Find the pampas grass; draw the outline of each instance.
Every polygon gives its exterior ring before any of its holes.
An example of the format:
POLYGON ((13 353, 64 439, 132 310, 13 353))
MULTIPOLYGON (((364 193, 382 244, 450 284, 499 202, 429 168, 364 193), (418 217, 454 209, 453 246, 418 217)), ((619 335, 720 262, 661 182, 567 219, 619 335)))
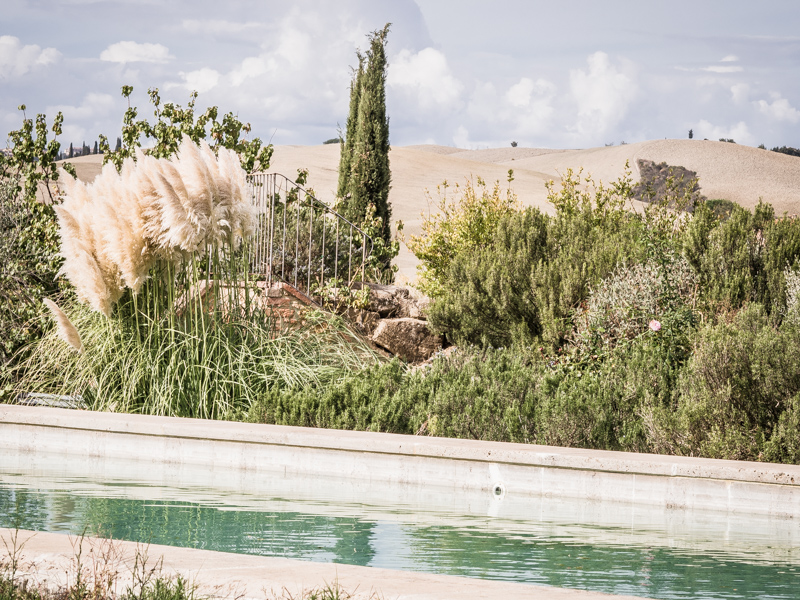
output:
POLYGON ((50 311, 56 321, 58 335, 68 344, 80 354, 83 353, 83 346, 80 335, 75 327, 67 316, 56 303, 49 299, 44 299, 44 304, 50 311))
POLYGON ((93 409, 175 416, 227 419, 245 415, 255 401, 275 388, 331 383, 379 359, 374 351, 347 329, 339 318, 311 312, 300 328, 283 332, 263 302, 251 302, 252 295, 263 291, 249 280, 249 253, 245 244, 255 229, 255 206, 250 202, 245 174, 235 153, 221 148, 217 157, 205 142, 198 146, 185 137, 175 158, 158 160, 141 152, 124 162, 119 173, 108 165, 90 186, 65 176, 66 200, 56 208, 60 227, 63 272, 75 287, 77 300, 61 308, 47 301, 59 325, 42 338, 27 361, 20 366, 21 380, 17 391, 81 396, 93 409), (60 343, 59 335, 71 345, 60 343))
POLYGON ((217 157, 204 141, 198 146, 185 135, 176 156, 171 159, 156 159, 138 151, 136 161, 127 158, 119 174, 110 164, 106 166, 92 184, 88 185, 64 175, 65 201, 56 208, 61 234, 61 251, 65 260, 62 272, 75 287, 80 300, 107 316, 127 290, 137 293, 156 265, 161 262, 161 271, 174 272, 179 264, 214 250, 233 251, 252 233, 256 221, 255 208, 247 196, 246 176, 235 152, 221 148, 217 157))
POLYGON ((351 334, 339 317, 312 312, 300 329, 276 335, 267 314, 243 320, 218 321, 204 329, 197 330, 189 314, 170 323, 164 320, 148 321, 137 334, 134 322, 115 313, 110 319, 77 302, 66 307, 71 321, 82 334, 85 350, 81 355, 58 340, 59 332, 54 329, 45 336, 25 365, 25 392, 67 395, 80 394, 92 409, 170 416, 225 419, 243 418, 254 402, 270 390, 310 384, 324 385, 336 383, 354 371, 379 360, 374 351, 351 334))

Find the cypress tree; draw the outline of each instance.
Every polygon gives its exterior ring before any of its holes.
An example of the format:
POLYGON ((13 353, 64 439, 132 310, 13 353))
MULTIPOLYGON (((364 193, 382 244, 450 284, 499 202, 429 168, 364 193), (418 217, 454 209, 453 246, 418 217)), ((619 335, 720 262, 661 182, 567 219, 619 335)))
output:
POLYGON ((358 63, 358 68, 354 70, 350 88, 350 95, 349 114, 347 119, 345 136, 340 143, 340 153, 339 176, 337 192, 338 198, 342 199, 346 198, 349 192, 349 186, 353 152, 353 146, 356 135, 359 100, 364 71, 364 56, 357 51, 358 63))
POLYGON ((74 152, 73 145, 71 142, 69 147, 68 154, 68 158, 71 159, 74 157, 74 152))
MULTIPOLYGON (((340 172, 340 191, 345 191, 340 197, 340 206, 344 215, 358 223, 364 221, 369 203, 376 207, 376 215, 382 220, 382 237, 389 243, 391 210, 388 199, 391 178, 389 160, 389 122, 386 113, 385 96, 385 84, 387 64, 385 46, 390 24, 370 35, 370 47, 365 57, 359 57, 359 70, 356 74, 353 86, 358 88, 358 94, 351 93, 351 116, 354 111, 353 100, 358 100, 353 133, 348 131, 343 153, 345 161, 349 161, 349 167, 340 172), (352 154, 347 154, 347 145, 352 142, 352 154), (342 173, 347 181, 342 185, 342 173)), ((351 125, 348 117, 348 129, 351 125)))
POLYGON ((98 143, 99 142, 95 141, 92 153, 96 155, 97 153, 98 155, 98 143))

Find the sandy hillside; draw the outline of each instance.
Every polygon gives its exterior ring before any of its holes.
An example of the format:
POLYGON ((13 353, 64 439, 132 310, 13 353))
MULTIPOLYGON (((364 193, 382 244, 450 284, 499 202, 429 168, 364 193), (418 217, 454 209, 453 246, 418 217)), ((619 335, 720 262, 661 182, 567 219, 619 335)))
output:
MULTIPOLYGON (((800 158, 729 143, 694 140, 657 140, 628 145, 577 150, 552 150, 537 148, 505 148, 466 150, 446 146, 426 145, 393 148, 391 152, 392 184, 390 195, 394 220, 403 220, 407 235, 420 233, 421 214, 431 209, 426 189, 436 196, 436 187, 445 180, 452 184, 470 177, 481 177, 489 183, 499 180, 505 186, 508 169, 514 169, 513 189, 525 206, 536 206, 547 212, 553 212, 546 198, 545 181, 558 179, 568 168, 582 168, 604 182, 612 181, 622 175, 626 161, 630 164, 634 179, 639 178, 635 162, 641 158, 688 168, 698 173, 702 193, 710 198, 726 198, 751 209, 761 197, 774 206, 778 214, 800 214, 800 158)), ((339 145, 332 144, 315 146, 279 146, 275 148, 271 169, 294 179, 299 168, 309 169, 308 186, 313 188, 320 199, 332 204, 338 179, 339 145)), ((73 160, 81 179, 89 181, 99 174, 102 156, 87 156, 73 160)), ((404 247, 398 259, 402 279, 414 280, 416 260, 404 247)))
POLYGON ((698 173, 702 193, 709 198, 724 198, 751 209, 762 198, 773 205, 777 214, 800 214, 800 159, 766 150, 729 143, 697 140, 658 140, 620 146, 606 147, 546 154, 503 163, 532 169, 556 177, 568 167, 581 167, 605 182, 618 178, 628 160, 635 179, 638 179, 637 159, 645 159, 685 167, 698 173))

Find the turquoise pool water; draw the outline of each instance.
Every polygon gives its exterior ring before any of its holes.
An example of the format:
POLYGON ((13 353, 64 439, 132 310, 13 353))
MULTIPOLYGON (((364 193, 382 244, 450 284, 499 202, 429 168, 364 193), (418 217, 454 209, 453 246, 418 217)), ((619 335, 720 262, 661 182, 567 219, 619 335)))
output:
POLYGON ((798 523, 743 516, 649 509, 630 505, 588 503, 562 499, 511 498, 447 490, 371 489, 370 485, 332 480, 292 480, 278 474, 248 478, 247 486, 232 480, 229 474, 208 474, 199 468, 174 470, 135 463, 99 466, 57 457, 0 457, 0 526, 73 534, 85 532, 119 539, 239 553, 361 565, 576 588, 665 599, 800 598, 800 541, 798 523))

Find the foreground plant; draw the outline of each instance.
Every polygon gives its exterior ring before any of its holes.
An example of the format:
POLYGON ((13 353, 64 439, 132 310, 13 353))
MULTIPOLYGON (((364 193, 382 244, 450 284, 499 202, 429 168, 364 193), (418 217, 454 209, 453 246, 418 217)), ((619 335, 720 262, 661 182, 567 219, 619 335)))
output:
POLYGON ((48 331, 25 366, 27 373, 19 389, 28 392, 78 396, 92 409, 171 416, 232 419, 245 413, 253 403, 270 392, 306 384, 328 385, 378 360, 373 350, 349 331, 342 319, 321 313, 309 313, 300 328, 278 333, 278 324, 267 311, 252 311, 247 317, 206 314, 196 320, 192 314, 168 314, 159 318, 142 316, 138 325, 121 311, 109 318, 76 304, 66 307, 76 330, 80 331, 84 350, 81 355, 60 339, 57 330, 48 331))
POLYGON ((65 586, 54 588, 39 584, 21 571, 29 566, 23 563, 24 542, 20 542, 19 531, 15 530, 8 539, 2 538, 6 556, 0 556, 0 600, 204 600, 204 596, 199 595, 196 586, 180 575, 168 576, 163 572, 163 558, 155 561, 149 560, 147 547, 137 546, 131 571, 125 576, 120 547, 109 539, 87 539, 84 535, 74 539, 71 569, 66 573, 68 582, 65 586), (121 592, 117 591, 125 580, 130 580, 121 592))
POLYGON ((375 360, 374 352, 348 332, 339 318, 309 313, 299 328, 287 331, 269 310, 263 286, 250 280, 248 240, 255 226, 254 208, 249 198, 246 179, 235 152, 221 148, 216 156, 207 144, 196 145, 185 136, 176 156, 168 160, 139 154, 138 162, 126 158, 119 173, 109 164, 90 186, 74 180, 65 187, 66 199, 57 208, 64 259, 63 271, 74 286, 78 301, 50 307, 60 326, 41 340, 24 366, 18 391, 78 396, 93 409, 205 418, 233 418, 274 387, 281 388, 304 382, 324 384, 375 360))
MULTIPOLYGON (((0 402, 10 394, 11 383, 8 369, 25 357, 27 346, 41 336, 47 321, 41 299, 57 293, 60 286, 55 277, 62 263, 58 253, 58 236, 52 204, 57 198, 56 183, 60 176, 55 161, 61 149, 57 138, 61 133, 63 117, 59 112, 49 128, 45 114, 39 114, 33 119, 27 117, 24 105, 20 105, 24 120, 21 127, 8 134, 9 154, 0 153, 0 255, 3 259, 0 263, 0 402)), ((73 173, 70 163, 64 163, 64 168, 73 173)))

